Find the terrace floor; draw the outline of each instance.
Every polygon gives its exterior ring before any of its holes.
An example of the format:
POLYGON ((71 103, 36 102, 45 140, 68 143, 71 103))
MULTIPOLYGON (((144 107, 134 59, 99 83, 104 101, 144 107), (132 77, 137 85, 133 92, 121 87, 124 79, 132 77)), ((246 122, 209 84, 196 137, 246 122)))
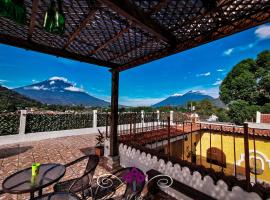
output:
MULTIPOLYGON (((46 163, 59 163, 64 164, 74 160, 82 156, 90 153, 94 153, 95 139, 95 135, 91 134, 85 135, 64 137, 33 142, 28 142, 9 145, 4 145, 0 146, 0 188, 1 188, 3 180, 8 176, 19 170, 30 167, 33 162, 46 163)), ((82 172, 84 168, 83 165, 86 163, 81 163, 71 168, 68 168, 65 175, 63 179, 68 179, 76 177, 82 172)), ((0 200, 20 200, 29 199, 29 194, 21 195, 17 195, 5 194, 0 196, 0 200)), ((106 159, 102 158, 95 172, 95 177, 109 172, 105 168, 105 160, 106 159)), ((165 194, 161 194, 154 198, 157 199, 172 199, 165 194)), ((43 193, 51 192, 53 187, 49 187, 44 189, 43 193)))

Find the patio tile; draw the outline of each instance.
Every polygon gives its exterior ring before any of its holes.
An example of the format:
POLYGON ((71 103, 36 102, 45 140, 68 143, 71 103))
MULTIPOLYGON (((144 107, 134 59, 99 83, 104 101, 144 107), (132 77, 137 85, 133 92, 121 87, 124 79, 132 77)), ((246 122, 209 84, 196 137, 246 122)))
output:
MULTIPOLYGON (((0 146, 0 185, 2 185, 2 181, 8 176, 14 173, 19 170, 32 166, 30 165, 35 162, 46 163, 60 163, 64 164, 72 161, 84 155, 89 153, 94 152, 95 140, 95 135, 85 135, 83 136, 72 136, 53 139, 49 139, 35 142, 29 142, 17 144, 8 145, 4 145, 0 146)), ((84 168, 86 162, 82 162, 71 168, 73 169, 68 169, 63 179, 66 180, 77 176, 83 173, 84 168)), ((0 197, 0 200, 22 200, 29 199, 29 194, 19 195, 4 194, 4 195, 0 197)), ((102 166, 98 166, 96 170, 96 174, 108 173, 102 166)), ((52 186, 44 189, 44 193, 54 191, 52 186)))

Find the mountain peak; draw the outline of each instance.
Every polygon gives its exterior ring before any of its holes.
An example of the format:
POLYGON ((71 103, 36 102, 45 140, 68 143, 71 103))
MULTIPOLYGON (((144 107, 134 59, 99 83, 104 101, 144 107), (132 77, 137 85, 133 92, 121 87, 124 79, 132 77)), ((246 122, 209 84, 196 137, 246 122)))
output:
POLYGON ((176 93, 170 96, 172 96, 173 97, 182 96, 184 95, 180 93, 176 93))
POLYGON ((170 106, 184 106, 186 105, 188 101, 200 101, 204 99, 208 99, 211 100, 214 98, 206 94, 201 91, 197 90, 191 90, 186 93, 182 95, 183 94, 175 94, 158 103, 154 105, 153 106, 153 107, 170 106))
POLYGON ((50 78, 47 80, 52 81, 56 81, 59 80, 57 81, 69 82, 67 78, 63 77, 61 77, 55 76, 50 78))
POLYGON ((186 93, 187 94, 203 94, 203 92, 199 90, 191 90, 186 93))
POLYGON ((75 83, 68 80, 67 78, 63 77, 54 76, 44 81, 30 85, 14 89, 17 92, 26 96, 39 101, 43 103, 51 104, 72 105, 98 106, 107 106, 110 104, 102 100, 94 97, 90 95, 84 90, 82 86, 78 88, 75 83))

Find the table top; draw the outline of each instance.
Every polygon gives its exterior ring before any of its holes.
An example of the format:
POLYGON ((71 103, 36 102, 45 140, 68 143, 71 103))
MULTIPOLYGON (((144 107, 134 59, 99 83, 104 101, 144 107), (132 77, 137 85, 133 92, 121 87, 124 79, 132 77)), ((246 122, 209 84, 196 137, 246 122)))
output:
POLYGON ((80 198, 74 194, 70 193, 60 192, 55 192, 57 193, 52 193, 44 195, 43 196, 34 198, 33 200, 80 200, 80 198))
POLYGON ((64 175, 66 170, 65 166, 61 164, 51 163, 47 164, 43 164, 41 166, 40 164, 39 173, 33 182, 33 179, 31 182, 32 176, 32 169, 31 167, 17 172, 8 177, 3 181, 2 186, 3 190, 7 193, 18 194, 34 192, 46 187, 56 182, 61 179, 64 175))

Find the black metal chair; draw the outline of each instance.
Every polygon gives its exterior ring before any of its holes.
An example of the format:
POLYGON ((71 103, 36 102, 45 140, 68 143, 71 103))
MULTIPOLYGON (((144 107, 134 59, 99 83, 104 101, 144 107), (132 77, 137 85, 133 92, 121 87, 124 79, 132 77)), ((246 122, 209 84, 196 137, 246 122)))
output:
POLYGON ((0 190, 0 197, 3 193, 4 195, 4 192, 1 188, 0 190))
POLYGON ((78 196, 72 193, 60 192, 53 192, 55 193, 51 193, 43 195, 39 197, 34 198, 33 200, 81 200, 78 196))
POLYGON ((64 181, 58 182, 54 187, 54 191, 57 192, 63 192, 80 193, 82 199, 86 199, 86 190, 90 188, 94 173, 97 166, 99 162, 99 157, 95 155, 88 155, 80 158, 65 165, 67 168, 78 163, 88 159, 85 169, 85 170, 82 176, 72 179, 64 181))
MULTIPOLYGON (((109 190, 111 193, 110 197, 111 196, 115 193, 115 191, 121 187, 121 186, 125 187, 125 191, 123 193, 121 197, 121 200, 134 200, 138 197, 139 197, 145 185, 145 176, 143 172, 139 169, 134 167, 129 167, 127 168, 123 168, 104 178, 105 187, 100 187, 100 186, 95 189, 93 199, 101 199, 109 190), (109 186, 110 184, 110 187, 106 187, 107 182, 109 186), (140 179, 139 182, 135 178, 140 179), (135 171, 137 175, 135 175, 135 171)), ((114 198, 107 198, 105 199, 110 199, 112 200, 114 198)))

